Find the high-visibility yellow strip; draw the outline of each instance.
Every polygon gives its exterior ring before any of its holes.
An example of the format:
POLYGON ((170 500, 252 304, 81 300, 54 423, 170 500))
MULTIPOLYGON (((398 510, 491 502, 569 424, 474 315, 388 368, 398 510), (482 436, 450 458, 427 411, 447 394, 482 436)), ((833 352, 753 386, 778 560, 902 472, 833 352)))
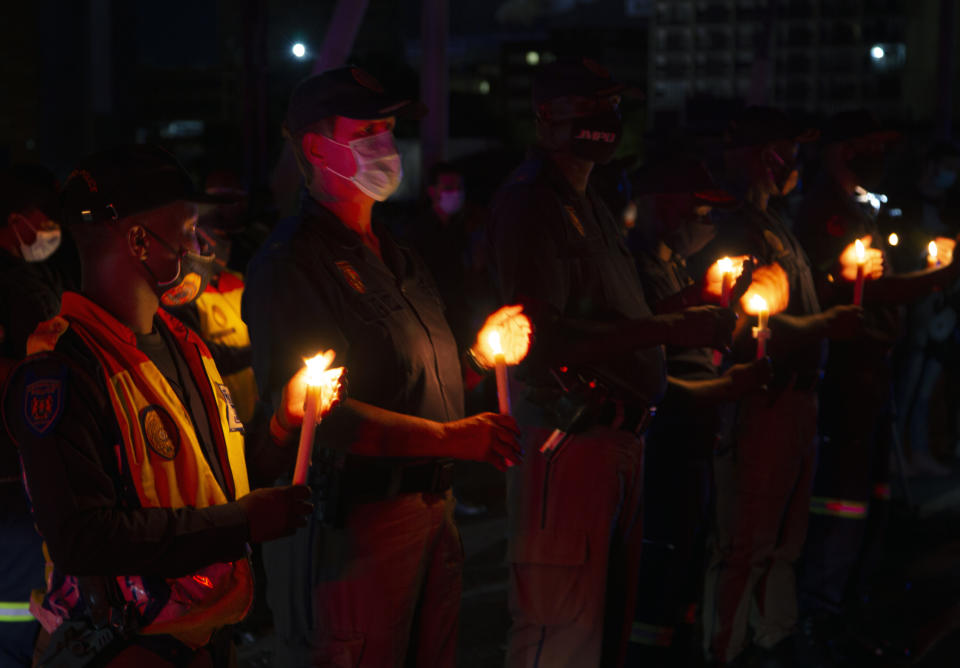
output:
POLYGON ((634 622, 632 628, 630 642, 649 646, 668 647, 672 644, 675 629, 673 627, 652 625, 639 622, 634 622))
POLYGON ((822 497, 812 497, 810 503, 810 513, 852 519, 865 519, 867 515, 867 504, 859 501, 822 497))
POLYGON ((26 622, 33 621, 34 617, 29 611, 29 602, 10 602, 0 601, 0 622, 26 622))

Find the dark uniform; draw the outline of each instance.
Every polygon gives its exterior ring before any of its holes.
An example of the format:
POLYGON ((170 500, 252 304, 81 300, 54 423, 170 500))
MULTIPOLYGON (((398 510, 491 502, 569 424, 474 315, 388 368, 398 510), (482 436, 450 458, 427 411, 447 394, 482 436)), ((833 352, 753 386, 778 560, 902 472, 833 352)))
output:
MULTIPOLYGON (((268 598, 278 630, 276 665, 303 665, 311 657, 324 665, 336 657, 350 657, 348 664, 373 666, 392 665, 410 652, 418 666, 453 665, 461 586, 462 547, 453 518, 453 498, 449 491, 450 461, 346 456, 340 479, 336 509, 290 539, 265 545, 264 558, 268 573, 268 598)), ((277 405, 283 385, 303 364, 303 359, 331 347, 337 353, 335 363, 349 370, 349 397, 392 411, 442 422, 463 418, 463 394, 457 347, 444 317, 442 304, 428 272, 410 251, 395 244, 383 228, 376 226, 383 262, 329 210, 305 196, 298 217, 283 222, 250 264, 242 310, 253 344, 253 364, 262 399, 277 405)), ((329 479, 319 479, 324 467, 311 467, 311 484, 317 492, 329 491, 329 479)))
POLYGON ((633 261, 614 218, 591 187, 584 196, 576 193, 547 157, 537 151, 515 171, 495 197, 491 230, 495 265, 504 303, 521 303, 534 322, 537 339, 525 365, 518 370, 525 391, 515 393, 513 412, 524 433, 525 455, 522 465, 508 473, 508 560, 510 567, 510 607, 513 618, 506 663, 510 666, 589 666, 617 660, 632 621, 641 542, 640 497, 642 482, 642 428, 650 408, 665 390, 664 354, 660 346, 634 351, 615 360, 567 372, 582 375, 605 387, 609 397, 597 418, 577 431, 551 461, 538 450, 553 428, 566 426, 557 414, 561 392, 550 371, 564 373, 564 346, 578 337, 563 327, 561 320, 613 322, 650 316, 633 261))
MULTIPOLYGON (((748 625, 753 627, 755 644, 769 649, 796 631, 797 605, 794 565, 800 555, 806 534, 809 502, 816 450, 817 387, 826 350, 825 339, 773 357, 773 376, 768 393, 749 395, 738 402, 732 447, 720 450, 713 461, 717 491, 716 524, 711 561, 707 574, 703 617, 708 646, 716 660, 729 661, 738 655, 746 643, 748 625)), ((726 216, 717 239, 702 251, 705 258, 742 255, 756 256, 760 265, 779 264, 787 275, 790 293, 786 314, 806 317, 821 312, 808 257, 784 221, 768 208, 765 213, 746 201, 741 209, 726 216)), ((752 339, 735 350, 735 361, 747 361, 755 357, 752 339)))
MULTIPOLYGON (((42 541, 33 526, 21 481, 20 466, 16 449, 5 429, 0 431, 0 541, 5 547, 0 553, 0 662, 4 665, 30 665, 34 643, 39 627, 28 607, 31 591, 43 588, 43 568, 42 541)), ((59 290, 55 275, 45 267, 45 263, 29 263, 0 249, 0 356, 8 365, 25 357, 27 337, 39 323, 55 315, 59 307, 59 290)))
MULTIPOLYGON (((633 644, 662 650, 638 648, 637 652, 667 652, 680 665, 699 652, 699 641, 693 639, 693 626, 700 597, 703 570, 705 530, 709 516, 712 454, 720 424, 721 412, 716 404, 693 401, 668 391, 645 438, 644 473, 644 542, 637 608, 631 638, 633 644)), ((645 248, 635 255, 645 297, 656 311, 659 303, 676 295, 694 283, 684 258, 664 245, 659 249, 645 248)), ((685 348, 666 346, 667 373, 671 376, 687 380, 709 380, 719 376, 719 368, 713 364, 713 350, 709 348, 685 348)))
MULTIPOLYGON (((855 566, 861 559, 866 537, 884 526, 889 504, 889 455, 891 419, 891 349, 898 335, 899 315, 896 307, 874 306, 865 311, 865 336, 853 341, 832 343, 821 392, 821 444, 813 497, 810 508, 811 524, 800 583, 801 600, 806 614, 838 613, 849 595, 855 566)), ((875 247, 884 247, 876 221, 849 195, 825 175, 817 181, 801 205, 796 224, 797 234, 806 248, 821 281, 828 285, 827 276, 836 272, 838 260, 844 248, 858 238, 872 234, 875 247)), ((850 300, 850 291, 838 290, 826 293, 835 304, 850 300)), ((871 289, 868 281, 865 294, 871 289)))

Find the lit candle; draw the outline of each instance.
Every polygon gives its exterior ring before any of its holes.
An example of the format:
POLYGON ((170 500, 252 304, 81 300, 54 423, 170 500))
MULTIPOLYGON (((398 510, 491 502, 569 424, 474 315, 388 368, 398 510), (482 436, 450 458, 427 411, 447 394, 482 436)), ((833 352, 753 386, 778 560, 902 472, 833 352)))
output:
MULTIPOLYGON (((733 284, 734 268, 733 261, 728 257, 724 257, 717 261, 718 268, 720 269, 722 278, 721 287, 721 293, 720 306, 729 308, 730 304, 733 284)), ((719 350, 715 350, 713 354, 713 362, 715 366, 719 366, 722 362, 722 354, 719 350)))
POLYGON ((749 303, 751 311, 756 313, 758 317, 758 326, 752 329, 753 337, 757 339, 757 359, 761 359, 765 357, 766 353, 766 342, 770 335, 770 331, 767 325, 769 314, 768 305, 765 299, 759 295, 754 294, 751 298, 749 303))
POLYGON ((855 247, 857 266, 856 280, 855 281, 853 305, 862 305, 864 282, 864 271, 866 260, 866 254, 864 245, 860 239, 855 240, 855 247))
POLYGON ((899 243, 899 237, 897 233, 893 232, 888 236, 888 245, 896 247, 899 243))
POLYGON ((938 267, 942 265, 938 255, 938 247, 936 241, 930 241, 928 245, 928 252, 927 261, 928 267, 938 267))
POLYGON ((307 388, 304 404, 304 415, 301 427, 293 484, 301 485, 306 483, 311 458, 316 426, 324 414, 329 410, 339 391, 339 382, 344 368, 327 369, 335 356, 331 350, 306 360, 307 372, 306 382, 307 388))
POLYGON ((494 329, 489 332, 488 337, 488 344, 494 356, 495 371, 499 410, 500 414, 510 415, 510 400, 508 379, 506 362, 506 358, 502 348, 499 330, 494 329))

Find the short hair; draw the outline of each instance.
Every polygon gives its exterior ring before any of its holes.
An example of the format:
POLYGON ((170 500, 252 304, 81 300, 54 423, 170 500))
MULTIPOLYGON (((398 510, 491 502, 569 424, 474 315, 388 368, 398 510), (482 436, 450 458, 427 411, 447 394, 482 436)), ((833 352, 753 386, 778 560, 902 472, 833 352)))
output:
POLYGON ((304 136, 309 133, 318 134, 331 138, 335 129, 336 117, 326 117, 313 122, 293 133, 284 125, 283 134, 291 142, 293 153, 300 171, 305 181, 309 185, 312 179, 312 167, 303 152, 302 143, 304 136))
POLYGON ((56 220, 60 218, 57 200, 56 180, 52 172, 39 165, 25 164, 12 165, 0 174, 0 226, 5 226, 11 213, 28 213, 35 210, 40 210, 50 219, 56 220))

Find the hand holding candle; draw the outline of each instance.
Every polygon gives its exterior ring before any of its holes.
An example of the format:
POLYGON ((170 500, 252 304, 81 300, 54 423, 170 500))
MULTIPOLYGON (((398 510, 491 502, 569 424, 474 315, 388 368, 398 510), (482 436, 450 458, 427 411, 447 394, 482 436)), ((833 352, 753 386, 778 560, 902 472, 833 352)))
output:
POLYGON ((863 287, 866 280, 874 280, 880 278, 883 273, 883 256, 882 251, 871 247, 872 237, 868 235, 854 241, 845 248, 840 257, 841 275, 844 280, 854 283, 854 304, 859 306, 862 302, 863 287))
POLYGON ((937 237, 928 243, 927 265, 932 268, 948 265, 952 263, 952 256, 955 245, 955 240, 947 237, 937 237))
POLYGON ((758 294, 753 294, 749 299, 747 312, 758 316, 758 324, 752 331, 753 336, 757 341, 757 350, 756 359, 762 359, 766 354, 766 341, 770 336, 770 331, 767 325, 769 314, 768 304, 764 298, 758 294))
POLYGON ((304 361, 306 365, 304 412, 299 441, 297 457, 293 481, 294 485, 305 484, 310 463, 316 426, 325 414, 329 412, 339 395, 340 381, 344 367, 328 368, 335 356, 334 351, 329 350, 304 361))
POLYGON ((507 365, 517 365, 526 355, 529 349, 532 328, 529 320, 522 312, 522 306, 517 305, 503 307, 488 317, 472 350, 474 357, 483 367, 496 369, 499 410, 503 414, 510 414, 510 404, 507 365))
POLYGON ((768 319, 770 315, 784 311, 787 307, 789 302, 789 283, 785 272, 779 264, 775 263, 771 265, 759 267, 753 271, 753 279, 747 291, 741 299, 741 306, 745 313, 758 316, 758 326, 753 328, 753 335, 757 340, 757 360, 766 355, 766 341, 771 337, 772 333, 768 326, 768 319))

